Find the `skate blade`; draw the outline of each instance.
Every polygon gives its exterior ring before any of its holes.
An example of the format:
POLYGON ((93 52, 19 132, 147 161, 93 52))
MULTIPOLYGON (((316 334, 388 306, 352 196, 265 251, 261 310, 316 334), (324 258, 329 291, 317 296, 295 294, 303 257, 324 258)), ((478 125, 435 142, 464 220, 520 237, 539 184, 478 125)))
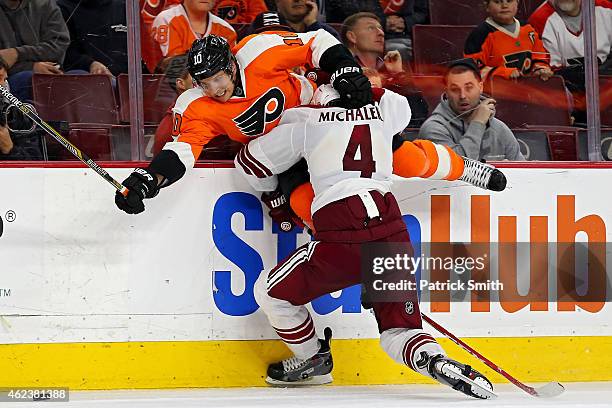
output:
POLYGON ((497 395, 490 390, 475 382, 471 379, 464 375, 455 371, 450 370, 446 365, 442 367, 443 374, 451 378, 459 379, 469 384, 474 388, 475 388, 477 392, 471 391, 480 396, 482 399, 492 399, 497 398, 497 395))
POLYGON ((311 386, 322 385, 331 383, 333 380, 331 373, 322 375, 310 377, 304 380, 289 382, 281 381, 273 379, 268 376, 265 381, 270 385, 278 387, 292 387, 311 386))

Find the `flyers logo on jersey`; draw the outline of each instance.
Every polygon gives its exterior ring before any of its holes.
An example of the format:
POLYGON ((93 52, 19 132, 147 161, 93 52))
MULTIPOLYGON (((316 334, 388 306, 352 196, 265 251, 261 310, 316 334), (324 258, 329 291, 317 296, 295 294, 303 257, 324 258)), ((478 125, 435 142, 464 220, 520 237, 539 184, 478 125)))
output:
POLYGON ((266 124, 273 122, 280 117, 284 109, 285 101, 285 97, 281 90, 275 87, 271 89, 262 96, 245 111, 233 120, 244 135, 254 137, 263 134, 265 129, 266 124))

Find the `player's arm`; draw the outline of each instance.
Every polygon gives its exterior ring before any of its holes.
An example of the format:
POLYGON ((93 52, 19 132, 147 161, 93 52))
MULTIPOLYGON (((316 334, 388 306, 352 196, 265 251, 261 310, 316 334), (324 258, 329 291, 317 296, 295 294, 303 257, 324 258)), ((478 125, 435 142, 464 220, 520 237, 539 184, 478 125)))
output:
POLYGON ((266 69, 271 69, 283 71, 308 64, 333 74, 330 81, 340 94, 343 105, 348 108, 356 108, 372 102, 371 84, 362 72, 361 68, 348 49, 327 31, 320 29, 315 31, 303 33, 281 32, 259 34, 251 37, 241 45, 237 52, 246 51, 245 54, 258 51, 266 62, 266 69))
MULTIPOLYGON (((284 231, 292 229, 295 225, 304 226, 300 219, 293 210, 293 195, 286 194, 277 175, 296 168, 296 163, 302 161, 303 143, 303 136, 297 127, 303 128, 303 126, 292 124, 281 124, 267 134, 251 141, 241 149, 234 160, 236 167, 243 175, 254 189, 263 192, 261 199, 269 209, 269 214, 273 221, 277 222, 284 231)), ((306 222, 310 221, 310 201, 308 205, 308 217, 303 218, 306 222)), ((294 182, 289 174, 289 180, 285 177, 285 182, 294 182)), ((302 174, 298 170, 296 174, 302 174)))
POLYGON ((236 167, 256 191, 272 191, 278 188, 278 179, 277 175, 287 170, 301 159, 303 149, 299 149, 298 133, 295 124, 280 124, 265 135, 251 141, 240 150, 234 160, 236 167))
POLYGON ((130 214, 137 214, 144 211, 144 205, 143 200, 155 197, 161 188, 167 187, 182 178, 187 171, 193 167, 205 144, 219 133, 205 121, 200 119, 194 119, 192 111, 188 110, 182 114, 177 111, 174 112, 174 120, 173 135, 177 140, 165 144, 160 153, 155 156, 147 168, 136 168, 127 179, 123 181, 123 185, 127 187, 129 191, 126 197, 120 194, 116 194, 115 199, 116 205, 122 210, 130 214))

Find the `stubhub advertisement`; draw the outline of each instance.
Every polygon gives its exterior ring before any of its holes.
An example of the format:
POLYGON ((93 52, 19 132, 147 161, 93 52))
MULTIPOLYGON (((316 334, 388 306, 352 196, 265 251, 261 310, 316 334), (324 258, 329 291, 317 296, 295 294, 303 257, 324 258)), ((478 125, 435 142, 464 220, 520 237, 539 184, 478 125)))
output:
MULTIPOLYGON (((112 187, 88 168, 0 168, 0 219, 0 343, 198 340, 240 340, 277 338, 254 299, 253 285, 262 270, 268 270, 312 237, 300 229, 284 232, 272 224, 258 197, 233 168, 196 168, 175 185, 163 189, 157 198, 146 201, 146 212, 130 216, 115 208, 112 187)), ((509 182, 506 192, 491 193, 460 182, 397 180, 393 187, 411 238, 415 258, 401 260, 412 265, 421 300, 421 309, 460 336, 546 336, 571 335, 578 327, 582 335, 612 335, 611 314, 608 299, 610 289, 608 237, 612 220, 609 205, 612 194, 601 188, 611 176, 608 169, 585 168, 581 169, 505 169, 509 182), (468 269, 484 286, 474 286, 472 277, 456 284, 452 280, 468 269), (450 256, 436 245, 456 243, 450 256)), ((330 324, 337 338, 377 338, 378 334, 374 317, 361 307, 361 286, 355 286, 318 298, 309 304, 318 330, 330 324)), ((130 173, 129 168, 109 168, 109 172, 120 181, 130 173)), ((387 265, 382 259, 376 267, 387 265)))

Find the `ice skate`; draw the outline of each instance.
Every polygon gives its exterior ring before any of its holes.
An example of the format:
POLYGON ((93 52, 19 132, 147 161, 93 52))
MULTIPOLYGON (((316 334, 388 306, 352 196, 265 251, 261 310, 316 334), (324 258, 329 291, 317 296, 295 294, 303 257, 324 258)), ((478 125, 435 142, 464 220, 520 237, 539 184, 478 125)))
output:
POLYGON ((485 399, 497 398, 497 395, 492 392, 493 388, 491 382, 483 375, 469 366, 458 362, 442 355, 431 356, 423 352, 419 361, 417 361, 417 365, 422 368, 426 367, 430 375, 435 379, 441 383, 449 386, 454 389, 474 398, 485 399))
POLYGON ((320 385, 331 383, 332 379, 331 373, 333 366, 333 362, 330 347, 330 342, 332 333, 330 328, 326 328, 324 331, 325 340, 319 339, 320 348, 318 352, 311 358, 304 360, 294 357, 289 358, 276 363, 270 364, 268 368, 266 382, 271 385, 280 386, 320 385))
POLYGON ((458 179, 460 180, 481 188, 496 191, 502 191, 505 189, 507 182, 505 175, 500 171, 491 165, 467 158, 463 156, 464 164, 464 170, 463 175, 458 179))

